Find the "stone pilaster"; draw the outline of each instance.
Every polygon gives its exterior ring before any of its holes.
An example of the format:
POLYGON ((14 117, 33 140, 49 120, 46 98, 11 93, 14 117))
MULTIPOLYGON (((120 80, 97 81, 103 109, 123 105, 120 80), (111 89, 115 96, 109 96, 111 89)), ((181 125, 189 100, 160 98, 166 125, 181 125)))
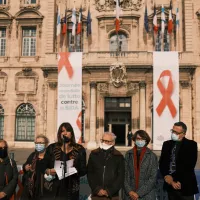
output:
POLYGON ((143 81, 139 83, 139 89, 140 87, 139 92, 140 99, 139 97, 140 101, 140 129, 141 129, 145 130, 146 126, 146 122, 145 120, 146 116, 145 107, 146 109, 145 102, 146 98, 145 97, 145 93, 146 83, 143 81))
POLYGON ((96 100, 97 86, 96 82, 91 82, 90 85, 90 136, 90 140, 87 146, 90 149, 96 148, 96 100))

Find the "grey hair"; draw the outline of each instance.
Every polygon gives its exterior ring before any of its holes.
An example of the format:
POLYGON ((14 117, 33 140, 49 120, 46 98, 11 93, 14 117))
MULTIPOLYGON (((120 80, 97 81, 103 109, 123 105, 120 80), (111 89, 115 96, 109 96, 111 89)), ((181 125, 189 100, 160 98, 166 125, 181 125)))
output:
POLYGON ((113 137, 113 140, 116 140, 117 137, 114 133, 110 132, 104 132, 103 136, 104 135, 109 135, 113 137))
POLYGON ((41 134, 37 136, 36 139, 41 138, 43 138, 46 145, 48 145, 49 141, 49 140, 45 135, 41 134))

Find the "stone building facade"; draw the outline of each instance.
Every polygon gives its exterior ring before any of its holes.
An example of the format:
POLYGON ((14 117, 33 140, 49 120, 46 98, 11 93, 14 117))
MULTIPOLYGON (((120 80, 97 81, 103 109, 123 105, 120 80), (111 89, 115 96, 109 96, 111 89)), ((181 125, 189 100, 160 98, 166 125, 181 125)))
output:
MULTIPOLYGON (((122 11, 120 18, 120 29, 118 37, 115 32, 114 20, 115 0, 109 0, 58 0, 0 0, 0 133, 0 137, 8 141, 11 147, 32 147, 35 136, 39 134, 44 134, 48 136, 51 142, 56 141, 57 123, 57 52, 61 50, 74 51, 83 51, 83 101, 82 138, 89 148, 94 148, 98 143, 102 133, 109 130, 115 132, 118 138, 117 144, 123 146, 127 145, 126 136, 128 129, 135 131, 139 129, 145 129, 152 137, 153 133, 152 125, 153 85, 153 51, 159 48, 159 37, 154 35, 152 30, 153 8, 153 0, 147 0, 149 31, 148 35, 144 30, 144 14, 145 0, 120 0, 122 11), (83 9, 83 24, 81 36, 74 38, 71 34, 72 29, 71 16, 73 6, 77 11, 77 20, 80 4, 83 9), (67 32, 62 43, 56 37, 56 19, 58 5, 60 9, 62 18, 66 9, 67 21, 67 32), (87 38, 87 23, 88 7, 90 7, 92 22, 92 35, 87 38)), ((170 37, 166 32, 164 50, 175 50, 179 51, 180 74, 180 119, 188 125, 187 137, 200 143, 200 92, 200 0, 173 0, 173 15, 174 21, 177 4, 180 12, 180 28, 178 34, 175 29, 170 37)), ((169 9, 169 0, 157 1, 156 9, 159 25, 160 23, 161 5, 164 4, 166 20, 168 19, 169 9)))

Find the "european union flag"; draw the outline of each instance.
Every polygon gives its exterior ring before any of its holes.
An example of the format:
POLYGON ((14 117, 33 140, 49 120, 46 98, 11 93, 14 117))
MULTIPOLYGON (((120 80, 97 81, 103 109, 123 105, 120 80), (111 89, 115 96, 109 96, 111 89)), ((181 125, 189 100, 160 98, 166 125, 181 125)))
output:
POLYGON ((90 9, 88 9, 87 22, 87 37, 89 37, 90 36, 92 32, 91 25, 91 20, 92 22, 91 16, 90 9))
POLYGON ((145 7, 145 11, 144 22, 144 26, 147 33, 149 32, 148 19, 147 8, 147 4, 145 7))

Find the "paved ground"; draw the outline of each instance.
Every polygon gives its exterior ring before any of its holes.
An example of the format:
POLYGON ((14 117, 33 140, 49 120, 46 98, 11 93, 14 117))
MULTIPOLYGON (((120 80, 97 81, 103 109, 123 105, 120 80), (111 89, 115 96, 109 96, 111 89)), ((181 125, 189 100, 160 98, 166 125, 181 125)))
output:
MULTIPOLYGON (((24 163, 25 163, 26 160, 30 154, 30 153, 34 151, 34 149, 26 148, 11 148, 9 151, 9 152, 14 153, 14 157, 18 165, 20 165, 24 163)), ((200 152, 199 150, 198 156, 198 160, 196 165, 196 169, 200 169, 200 152)), ((124 155, 126 151, 130 149, 130 148, 124 147, 121 151, 124 155)), ((158 156, 158 160, 160 156, 160 151, 154 151, 154 153, 158 156)), ((87 157, 89 156, 90 152, 91 151, 87 150, 87 157)), ((121 149, 120 147, 119 150, 121 149)))

